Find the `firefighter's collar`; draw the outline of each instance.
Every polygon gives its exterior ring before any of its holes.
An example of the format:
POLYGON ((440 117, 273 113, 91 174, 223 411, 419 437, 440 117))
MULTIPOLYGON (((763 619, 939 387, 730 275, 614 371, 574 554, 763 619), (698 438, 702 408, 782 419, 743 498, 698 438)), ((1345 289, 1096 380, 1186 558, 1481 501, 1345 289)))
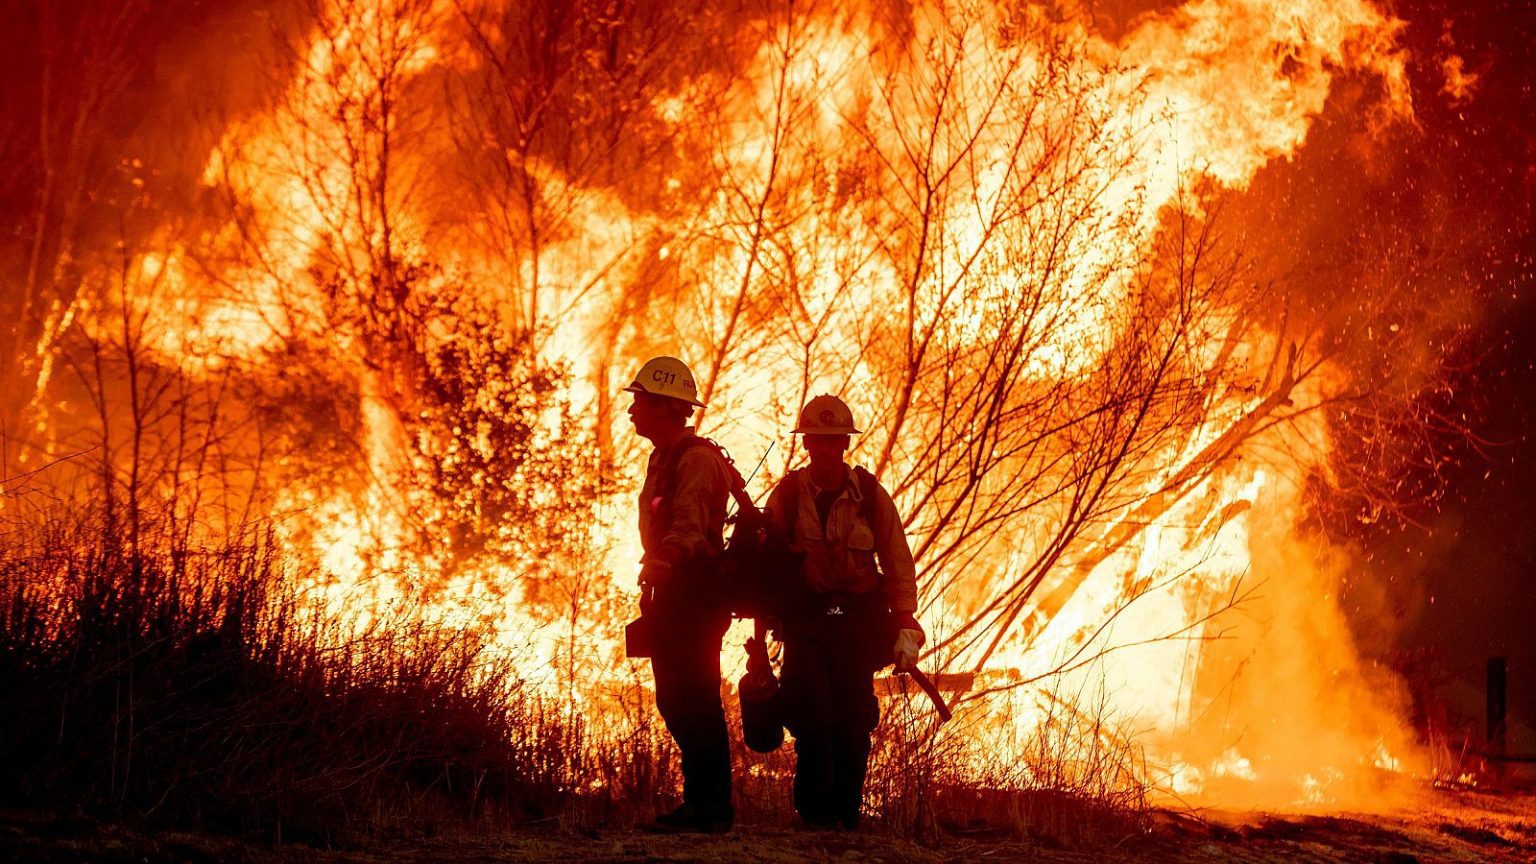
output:
POLYGON ((662 461, 675 449, 691 438, 696 437, 695 426, 689 425, 683 428, 677 438, 665 446, 657 446, 653 448, 653 455, 658 461, 662 461))
MULTIPOLYGON (((841 488, 848 491, 851 498, 855 501, 863 501, 863 490, 854 469, 844 462, 844 478, 841 488)), ((803 479, 813 492, 827 491, 816 483, 808 465, 803 469, 803 479)))

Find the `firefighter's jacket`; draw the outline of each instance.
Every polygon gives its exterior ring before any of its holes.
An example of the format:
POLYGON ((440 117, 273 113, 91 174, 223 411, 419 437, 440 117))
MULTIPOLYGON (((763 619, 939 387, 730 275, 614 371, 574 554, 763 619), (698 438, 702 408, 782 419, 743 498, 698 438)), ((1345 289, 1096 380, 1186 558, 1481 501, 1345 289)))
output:
POLYGON ((717 552, 723 548, 723 529, 729 495, 730 476, 724 460, 714 448, 702 443, 690 443, 686 440, 696 435, 692 426, 685 428, 685 435, 670 447, 654 449, 650 456, 639 504, 639 526, 644 552, 642 562, 663 561, 674 566, 682 565, 706 552, 717 552), (677 462, 675 478, 671 485, 670 502, 662 499, 672 455, 677 447, 686 447, 677 462))
MULTIPOLYGON (((915 564, 893 500, 878 483, 874 484, 876 496, 873 509, 874 525, 867 525, 862 491, 854 470, 845 465, 846 476, 837 497, 832 501, 824 527, 816 503, 820 492, 807 468, 794 471, 796 507, 792 548, 805 554, 802 570, 808 589, 818 593, 841 592, 855 594, 881 587, 892 612, 909 613, 916 610, 915 564)), ((781 481, 771 493, 765 508, 779 530, 789 532, 787 482, 781 481)))

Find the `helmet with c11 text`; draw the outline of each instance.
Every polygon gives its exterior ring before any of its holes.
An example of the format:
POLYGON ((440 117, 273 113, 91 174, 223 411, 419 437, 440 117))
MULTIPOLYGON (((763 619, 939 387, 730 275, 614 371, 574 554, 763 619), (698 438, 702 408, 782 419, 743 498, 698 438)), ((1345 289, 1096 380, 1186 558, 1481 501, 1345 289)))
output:
POLYGON ((643 393, 676 399, 697 407, 705 407, 697 397, 697 390, 693 374, 682 360, 668 356, 658 356, 649 360, 644 364, 632 383, 624 388, 625 392, 643 393))

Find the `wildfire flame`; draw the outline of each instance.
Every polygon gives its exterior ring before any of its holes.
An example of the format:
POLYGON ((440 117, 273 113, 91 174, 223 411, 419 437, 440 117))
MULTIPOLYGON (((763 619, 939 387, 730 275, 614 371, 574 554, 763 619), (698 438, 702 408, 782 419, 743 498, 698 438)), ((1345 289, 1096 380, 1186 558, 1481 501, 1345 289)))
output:
MULTIPOLYGON (((209 381, 237 366, 258 377, 336 363, 355 393, 355 464, 322 477, 296 471, 262 500, 286 527, 289 547, 333 575, 317 602, 392 604, 414 597, 468 625, 495 628, 553 670, 578 638, 597 645, 580 685, 589 697, 637 670, 612 659, 638 556, 631 510, 643 454, 613 399, 645 355, 674 352, 692 363, 709 408, 699 421, 749 468, 770 441, 782 444, 755 489, 796 464, 789 418, 815 392, 842 392, 866 426, 855 457, 878 471, 907 515, 936 649, 926 663, 975 674, 974 715, 1008 701, 1013 727, 966 726, 982 749, 1019 740, 1072 694, 1102 693, 1098 707, 1143 747, 1163 790, 1186 799, 1273 806, 1378 806, 1380 775, 1421 771, 1396 682, 1360 659, 1337 598, 1350 554, 1300 530, 1307 472, 1327 470, 1333 435, 1319 406, 1350 385, 1348 368, 1296 359, 1296 337, 1232 271, 1197 263, 1218 201, 1299 152, 1339 79, 1367 82, 1377 93, 1367 125, 1413 122, 1398 20, 1366 0, 1197 0, 1140 18, 1115 37, 1074 4, 917 3, 906 16, 833 4, 707 13, 700 26, 734 15, 739 37, 697 37, 684 70, 667 64, 670 45, 627 41, 599 21, 568 55, 520 39, 518 4, 332 0, 292 39, 293 69, 268 105, 227 125, 202 167, 203 190, 235 216, 196 233, 166 233, 134 259, 119 295, 158 360, 209 381), (477 320, 526 337, 537 359, 570 369, 569 405, 524 418, 537 435, 581 428, 599 452, 590 516, 556 547, 516 561, 495 553, 462 555, 412 480, 423 443, 424 379, 477 320), (1074 462, 1112 438, 1131 442, 1110 466, 1074 462), (560 571, 601 574, 569 589, 532 575, 560 571), (1112 415, 1097 406, 1146 392, 1145 403, 1112 415), (1100 483, 1106 491, 1081 513, 1078 493, 1100 483)), ((477 454, 492 466, 472 482, 495 482, 491 429, 440 429, 449 468, 477 454)), ((103 301, 85 326, 110 333, 116 309, 103 301)), ((472 387, 462 404, 484 408, 500 397, 472 387)), ((666 35, 667 12, 652 11, 647 33, 666 35)), ((560 505, 559 487, 532 508, 560 505)))

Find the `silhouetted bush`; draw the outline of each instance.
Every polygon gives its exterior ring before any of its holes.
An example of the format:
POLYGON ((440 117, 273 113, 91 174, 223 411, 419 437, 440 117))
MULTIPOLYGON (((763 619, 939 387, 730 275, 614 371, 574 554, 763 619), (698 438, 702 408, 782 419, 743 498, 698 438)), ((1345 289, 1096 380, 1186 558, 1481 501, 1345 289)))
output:
MULTIPOLYGON (((454 822, 584 829, 637 824, 673 803, 680 785, 675 750, 656 716, 642 669, 615 694, 544 692, 527 682, 487 631, 445 625, 409 608, 369 622, 330 615, 300 590, 269 531, 217 549, 190 549, 170 543, 124 542, 109 522, 55 517, 0 549, 0 803, 327 845, 344 844, 361 837, 429 833, 454 822)), ((978 754, 968 743, 967 724, 1011 724, 1009 718, 967 710, 942 731, 933 727, 931 713, 889 699, 871 759, 867 803, 870 829, 926 842, 947 834, 993 834, 1077 841, 1134 831, 1147 806, 1144 776, 1129 742, 1104 734, 1095 714, 1062 707, 1059 720, 1003 754, 978 754)), ((734 733, 739 822, 746 825, 792 825, 793 743, 766 757, 746 751, 734 733)))
MULTIPOLYGON (((489 808, 514 818, 546 819, 566 813, 575 794, 592 789, 582 778, 591 755, 582 720, 527 689, 504 657, 487 649, 486 636, 406 615, 365 625, 331 618, 302 602, 269 534, 256 533, 248 544, 213 550, 132 551, 108 533, 80 526, 78 531, 53 531, 44 547, 3 549, 0 616, 0 799, 11 805, 45 806, 115 817, 128 816, 265 837, 332 843, 354 832, 415 826, 448 813, 483 816, 489 808)), ((620 781, 636 767, 627 761, 606 771, 620 781)), ((621 781, 606 789, 608 799, 628 794, 621 781)))

